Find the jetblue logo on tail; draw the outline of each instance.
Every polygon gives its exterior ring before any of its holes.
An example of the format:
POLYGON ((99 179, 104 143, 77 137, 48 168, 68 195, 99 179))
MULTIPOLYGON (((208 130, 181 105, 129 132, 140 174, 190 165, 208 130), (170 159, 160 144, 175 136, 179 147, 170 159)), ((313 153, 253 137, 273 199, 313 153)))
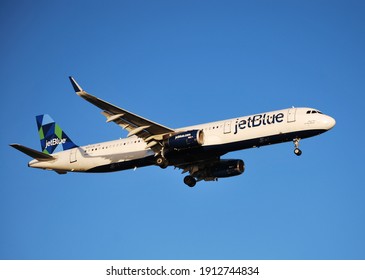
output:
POLYGON ((40 115, 36 117, 38 131, 40 138, 41 147, 43 153, 50 154, 61 151, 71 149, 77 147, 67 135, 55 121, 48 115, 44 114, 45 115, 40 115))
POLYGON ((67 139, 65 138, 62 139, 54 138, 48 141, 46 141, 46 147, 44 148, 47 148, 51 146, 55 146, 57 145, 66 143, 67 139))

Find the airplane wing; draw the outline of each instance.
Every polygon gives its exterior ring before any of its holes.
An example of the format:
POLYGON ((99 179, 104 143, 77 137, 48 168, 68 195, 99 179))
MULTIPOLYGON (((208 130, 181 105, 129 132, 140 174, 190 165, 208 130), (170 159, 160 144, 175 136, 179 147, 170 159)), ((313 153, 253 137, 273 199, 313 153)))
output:
POLYGON ((76 93, 78 95, 89 102, 103 110, 102 114, 107 118, 106 122, 113 122, 129 132, 128 137, 135 135, 141 138, 148 143, 148 147, 152 148, 158 144, 158 141, 162 141, 163 135, 174 132, 174 130, 154 122, 123 109, 116 106, 100 99, 90 94, 89 94, 80 87, 73 77, 70 76, 69 78, 76 93))

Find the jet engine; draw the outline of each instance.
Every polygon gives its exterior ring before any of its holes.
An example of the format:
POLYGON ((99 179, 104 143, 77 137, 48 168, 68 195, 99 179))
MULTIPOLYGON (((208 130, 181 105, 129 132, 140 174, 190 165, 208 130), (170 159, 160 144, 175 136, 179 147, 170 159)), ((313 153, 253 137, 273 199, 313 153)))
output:
POLYGON ((230 159, 226 159, 228 160, 221 160, 220 162, 213 166, 208 169, 207 172, 208 177, 223 178, 235 176, 240 175, 243 173, 245 168, 244 163, 242 160, 230 159))
POLYGON ((164 141, 164 145, 169 148, 179 150, 193 148, 198 147, 204 144, 204 134, 203 130, 189 130, 191 131, 187 131, 176 134, 168 138, 164 141))

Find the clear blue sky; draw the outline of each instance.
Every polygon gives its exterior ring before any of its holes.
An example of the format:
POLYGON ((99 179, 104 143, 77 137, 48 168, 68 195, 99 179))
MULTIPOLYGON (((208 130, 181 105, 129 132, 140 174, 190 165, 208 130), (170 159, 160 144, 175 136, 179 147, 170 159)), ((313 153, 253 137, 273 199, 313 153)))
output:
POLYGON ((0 62, 1 118, 0 255, 0 259, 365 259, 364 120, 365 60, 365 3, 361 1, 101 1, 74 1, 2 1, 0 5, 0 62), (78 145, 82 145, 125 137, 126 133, 114 124, 106 124, 99 110, 75 95, 67 77, 72 74, 87 91, 126 109, 170 127, 178 127, 295 106, 307 106, 317 108, 337 119, 337 126, 327 134, 301 141, 302 157, 295 157, 292 143, 230 153, 224 158, 242 158, 246 164, 245 175, 213 182, 201 182, 193 190, 185 186, 179 170, 151 167, 109 174, 62 174, 27 168, 30 159, 7 145, 16 142, 40 150, 35 115, 49 113, 78 145))

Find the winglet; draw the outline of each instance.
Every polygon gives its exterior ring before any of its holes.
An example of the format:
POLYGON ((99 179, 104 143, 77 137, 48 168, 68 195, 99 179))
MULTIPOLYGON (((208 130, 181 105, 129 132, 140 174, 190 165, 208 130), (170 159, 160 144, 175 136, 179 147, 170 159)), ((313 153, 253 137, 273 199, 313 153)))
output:
POLYGON ((82 92, 83 90, 75 80, 72 76, 69 76, 69 78, 74 89, 76 93, 78 92, 82 92))

